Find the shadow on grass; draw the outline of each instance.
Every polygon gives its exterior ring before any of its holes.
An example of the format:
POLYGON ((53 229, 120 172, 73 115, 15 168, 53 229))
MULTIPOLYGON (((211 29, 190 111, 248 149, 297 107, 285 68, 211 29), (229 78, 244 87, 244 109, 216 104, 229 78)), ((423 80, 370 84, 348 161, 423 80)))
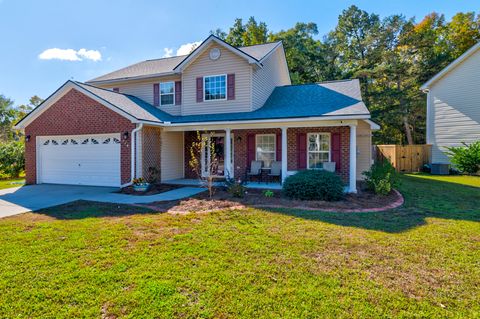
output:
POLYGON ((63 220, 70 220, 90 218, 117 217, 127 216, 141 214, 153 214, 157 212, 149 208, 131 205, 109 203, 89 201, 80 200, 36 211, 35 213, 44 215, 63 220))
POLYGON ((404 207, 384 212, 366 213, 335 213, 304 211, 293 209, 264 209, 267 211, 310 220, 315 220, 342 226, 355 227, 392 233, 399 233, 426 224, 426 218, 436 218, 480 222, 480 190, 476 187, 429 179, 412 176, 402 175, 399 189, 405 199, 404 207))
MULTIPOLYGON (((309 220, 319 221, 341 226, 355 227, 392 233, 399 233, 426 224, 426 219, 431 217, 445 219, 480 222, 480 192, 478 188, 474 187, 410 176, 402 175, 399 189, 405 198, 405 205, 401 208, 385 212, 363 213, 339 213, 304 211, 293 208, 276 209, 266 208, 261 210, 309 220)), ((159 212, 147 208, 129 205, 84 201, 76 201, 71 203, 42 210, 36 213, 47 215, 59 219, 74 219, 128 216, 138 214, 151 214, 159 212)), ((162 204, 162 211, 165 211, 179 203, 174 201, 162 204)))

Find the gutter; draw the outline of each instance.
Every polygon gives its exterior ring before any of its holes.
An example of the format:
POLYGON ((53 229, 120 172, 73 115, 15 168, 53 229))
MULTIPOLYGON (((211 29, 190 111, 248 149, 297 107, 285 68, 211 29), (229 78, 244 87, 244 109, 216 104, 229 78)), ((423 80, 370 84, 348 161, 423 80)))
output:
POLYGON ((131 131, 131 177, 131 181, 128 183, 124 184, 121 186, 122 188, 133 184, 133 180, 135 177, 135 165, 136 145, 136 133, 141 131, 143 128, 143 123, 140 123, 138 127, 131 131))

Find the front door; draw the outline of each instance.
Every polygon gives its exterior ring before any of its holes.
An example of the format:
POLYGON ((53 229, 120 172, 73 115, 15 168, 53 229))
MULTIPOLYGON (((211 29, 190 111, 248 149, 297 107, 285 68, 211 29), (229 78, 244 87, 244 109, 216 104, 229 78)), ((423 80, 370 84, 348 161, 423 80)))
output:
MULTIPOLYGON (((221 178, 221 177, 225 177, 225 134, 205 134, 201 136, 210 141, 203 146, 202 151, 202 156, 201 160, 202 166, 202 176, 206 177, 210 175, 221 178), (213 147, 213 153, 210 148, 210 147, 213 147)), ((233 136, 231 143, 232 147, 231 150, 232 156, 232 163, 231 167, 233 167, 233 136)))

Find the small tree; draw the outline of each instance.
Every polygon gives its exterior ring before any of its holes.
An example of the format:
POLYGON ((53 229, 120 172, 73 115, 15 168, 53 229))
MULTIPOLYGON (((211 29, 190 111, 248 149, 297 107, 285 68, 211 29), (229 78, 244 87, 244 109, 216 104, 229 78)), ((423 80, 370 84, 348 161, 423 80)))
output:
POLYGON ((208 188, 210 199, 214 193, 214 175, 215 169, 218 165, 218 160, 216 156, 215 149, 215 144, 212 139, 213 134, 203 137, 197 130, 197 138, 192 143, 190 147, 190 156, 189 165, 192 170, 196 173, 202 185, 208 188), (209 152, 205 155, 210 157, 210 162, 204 163, 207 165, 205 174, 206 175, 202 174, 201 155, 204 148, 209 152))
POLYGON ((6 143, 0 143, 0 176, 11 178, 15 178, 19 177, 20 173, 24 171, 25 167, 25 149, 23 141, 13 141, 6 143))
POLYGON ((451 162, 462 172, 473 175, 480 171, 480 140, 470 144, 462 143, 465 146, 455 147, 447 147, 447 154, 450 158, 451 162))

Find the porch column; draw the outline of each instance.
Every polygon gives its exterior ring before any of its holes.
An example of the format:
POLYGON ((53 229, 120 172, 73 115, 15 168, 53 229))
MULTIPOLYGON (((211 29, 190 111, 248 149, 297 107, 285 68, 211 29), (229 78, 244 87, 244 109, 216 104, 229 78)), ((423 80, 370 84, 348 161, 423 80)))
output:
POLYGON ((226 127, 225 132, 225 176, 232 178, 234 177, 234 173, 232 168, 231 165, 232 162, 231 157, 231 129, 226 127))
POLYGON ((351 126, 350 124, 350 147, 349 151, 350 155, 349 170, 349 192, 351 193, 355 193, 357 192, 356 185, 356 161, 357 163, 356 157, 357 159, 356 153, 357 155, 356 146, 356 124, 352 124, 351 126))
POLYGON ((286 127, 282 127, 282 132, 281 141, 282 145, 281 150, 282 154, 281 169, 281 175, 282 183, 283 183, 287 176, 288 162, 287 155, 288 151, 287 146, 287 129, 286 127))

